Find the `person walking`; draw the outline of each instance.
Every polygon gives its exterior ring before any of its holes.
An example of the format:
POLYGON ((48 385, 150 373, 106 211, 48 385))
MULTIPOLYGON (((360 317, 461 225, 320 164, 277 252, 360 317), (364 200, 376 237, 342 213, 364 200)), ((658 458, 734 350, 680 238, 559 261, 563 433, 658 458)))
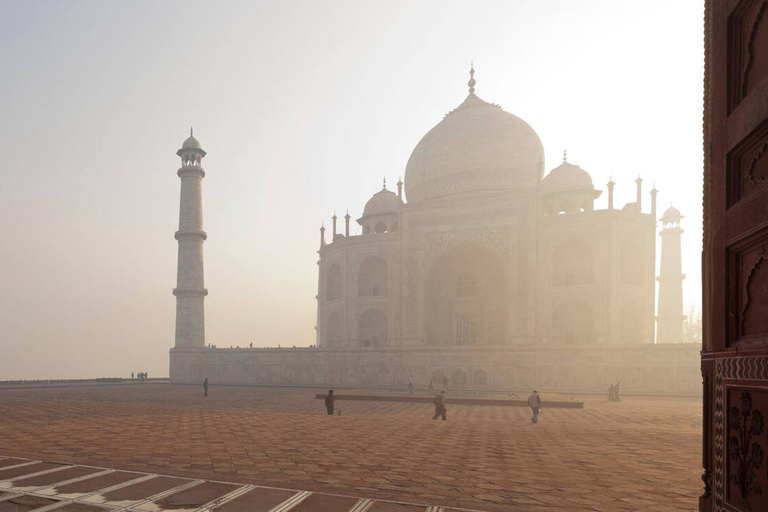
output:
POLYGON ((440 416, 442 416, 442 420, 445 421, 447 420, 446 397, 446 390, 442 389, 440 393, 436 394, 434 398, 435 409, 435 413, 432 420, 436 420, 440 416))
POLYGON ((204 390, 204 397, 207 397, 208 395, 208 380, 206 377, 203 384, 204 390))
POLYGON ((325 399, 325 405, 327 410, 327 414, 329 415, 333 415, 334 413, 334 409, 335 401, 334 390, 330 389, 325 399))
POLYGON ((541 400, 536 390, 534 390, 528 399, 528 406, 532 409, 533 415, 531 419, 532 423, 537 423, 539 414, 541 410, 541 400))
POLYGON ((619 392, 620 381, 616 383, 614 389, 614 401, 618 402, 620 401, 620 397, 619 392))
POLYGON ((434 391, 434 386, 432 378, 430 378, 428 384, 428 393, 430 394, 434 394, 435 390, 434 391))
POLYGON ((413 381, 413 376, 411 375, 409 375, 408 380, 408 393, 409 395, 413 394, 414 390, 413 381))

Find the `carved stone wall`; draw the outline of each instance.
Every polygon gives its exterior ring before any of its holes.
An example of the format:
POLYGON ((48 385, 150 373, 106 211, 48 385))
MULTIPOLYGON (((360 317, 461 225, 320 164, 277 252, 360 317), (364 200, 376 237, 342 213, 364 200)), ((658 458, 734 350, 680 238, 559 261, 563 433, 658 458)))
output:
POLYGON ((316 348, 276 349, 267 348, 235 349, 171 350, 171 381, 193 383, 208 378, 211 382, 292 385, 390 387, 405 386, 408 375, 414 375, 415 385, 425 387, 430 377, 437 383, 444 376, 463 376, 462 388, 518 390, 524 392, 534 388, 547 392, 605 392, 610 384, 620 381, 623 392, 632 393, 697 395, 701 393, 701 376, 698 364, 699 345, 671 345, 591 347, 519 347, 487 348, 475 347, 351 348, 329 349, 316 348))
POLYGON ((714 508, 716 512, 735 510, 768 510, 768 431, 766 421, 768 417, 768 357, 755 357, 715 359, 713 449, 713 488, 714 508))

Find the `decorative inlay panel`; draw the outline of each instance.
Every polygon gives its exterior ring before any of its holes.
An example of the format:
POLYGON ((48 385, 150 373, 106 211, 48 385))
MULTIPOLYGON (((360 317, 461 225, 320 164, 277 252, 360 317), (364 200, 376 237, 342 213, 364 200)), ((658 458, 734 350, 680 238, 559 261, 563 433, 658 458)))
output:
POLYGON ((503 256, 507 256, 510 252, 510 234, 508 228, 504 227, 490 227, 478 229, 459 231, 455 230, 435 233, 430 233, 425 236, 425 241, 424 260, 428 263, 437 255, 449 247, 464 241, 476 242, 496 250, 503 256))
POLYGON ((728 23, 728 60, 730 81, 729 82, 729 112, 736 108, 741 102, 755 87, 759 83, 768 76, 768 30, 768 0, 742 0, 730 17, 728 23))
POLYGON ((768 122, 760 126, 742 142, 730 152, 727 158, 727 181, 729 189, 727 195, 729 208, 758 188, 764 186, 768 181, 768 122))
POLYGON ((738 357, 716 360, 714 401, 714 488, 715 512, 742 510, 768 510, 768 476, 766 460, 768 453, 768 438, 766 431, 765 419, 768 414, 768 357, 738 357))
POLYGON ((736 342, 742 340, 748 341, 768 336, 768 232, 764 231, 728 248, 729 275, 728 300, 728 334, 727 345, 731 346, 736 342))

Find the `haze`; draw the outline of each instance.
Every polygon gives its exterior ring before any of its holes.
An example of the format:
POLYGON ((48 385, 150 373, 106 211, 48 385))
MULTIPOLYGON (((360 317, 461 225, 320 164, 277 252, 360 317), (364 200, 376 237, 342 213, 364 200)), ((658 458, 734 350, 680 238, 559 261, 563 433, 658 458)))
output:
MULTIPOLYGON (((644 202, 653 183, 659 190, 659 211, 673 203, 683 214, 684 303, 700 303, 701 199, 702 5, 694 0, 632 2, 628 0, 497 2, 206 2, 190 0, 158 2, 0 2, 0 135, 3 151, 0 167, 0 379, 123 376, 145 370, 152 377, 168 376, 168 351, 174 341, 176 259, 179 195, 177 151, 192 126, 205 151, 204 207, 207 341, 218 346, 307 346, 315 343, 318 229, 335 212, 357 218, 385 176, 394 185, 419 139, 466 96, 469 65, 474 60, 477 95, 526 120, 538 133, 546 151, 546 171, 558 165, 566 148, 569 161, 589 171, 598 190, 613 177, 617 207, 634 200, 636 176, 645 179, 644 202)), ((603 208, 608 196, 604 192, 595 207, 603 208)))

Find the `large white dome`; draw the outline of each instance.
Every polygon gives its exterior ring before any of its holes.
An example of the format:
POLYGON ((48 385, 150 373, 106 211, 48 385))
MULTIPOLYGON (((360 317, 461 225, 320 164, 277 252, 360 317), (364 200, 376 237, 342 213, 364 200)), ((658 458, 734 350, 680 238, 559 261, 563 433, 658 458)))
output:
POLYGON ((532 189, 538 186, 544 171, 544 151, 538 135, 525 121, 505 111, 496 105, 487 103, 471 92, 464 102, 449 114, 423 137, 410 156, 405 173, 405 191, 408 202, 413 203, 463 192, 479 190, 509 190, 532 189))

